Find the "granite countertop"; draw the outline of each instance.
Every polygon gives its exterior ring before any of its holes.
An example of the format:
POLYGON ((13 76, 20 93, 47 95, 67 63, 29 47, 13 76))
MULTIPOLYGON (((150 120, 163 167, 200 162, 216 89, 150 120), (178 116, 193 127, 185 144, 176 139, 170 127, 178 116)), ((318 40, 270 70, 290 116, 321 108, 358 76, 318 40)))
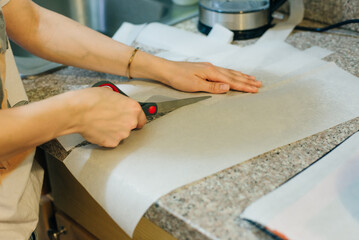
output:
MULTIPOLYGON (((353 134, 359 130, 359 117, 327 130, 291 144, 278 148, 237 165, 180 188, 162 197, 147 210, 145 217, 180 240, 189 239, 272 239, 271 237, 239 217, 241 213, 249 204, 277 187, 310 165, 353 134)), ((287 42, 302 50, 312 46, 319 46, 335 52, 324 59, 327 61, 331 61, 359 78, 359 33, 347 30, 336 30, 326 33, 319 33, 295 31, 288 37, 287 42)), ((50 73, 24 79, 25 88, 31 101, 37 101, 66 91, 88 87, 100 80, 109 80, 115 83, 128 80, 126 78, 69 67, 50 73)), ((68 154, 56 144, 46 144, 44 148, 54 155, 61 160, 68 154)), ((177 27, 191 31, 196 32, 196 18, 177 25, 177 27)), ((253 43, 255 39, 234 43, 240 45, 245 45, 253 43)), ((311 22, 303 22, 302 25, 311 25, 316 24, 311 22)))

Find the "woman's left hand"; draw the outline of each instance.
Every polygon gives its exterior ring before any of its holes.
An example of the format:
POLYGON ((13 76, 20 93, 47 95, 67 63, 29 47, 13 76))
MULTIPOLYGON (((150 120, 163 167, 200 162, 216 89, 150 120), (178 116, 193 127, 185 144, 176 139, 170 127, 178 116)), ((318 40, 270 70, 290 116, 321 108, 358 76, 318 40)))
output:
POLYGON ((200 91, 212 93, 225 93, 232 89, 234 90, 252 93, 258 92, 258 88, 262 86, 261 82, 256 80, 256 77, 245 74, 239 71, 218 67, 210 63, 200 62, 172 62, 168 61, 165 71, 165 78, 161 80, 161 82, 179 90, 190 92, 196 92, 200 91))

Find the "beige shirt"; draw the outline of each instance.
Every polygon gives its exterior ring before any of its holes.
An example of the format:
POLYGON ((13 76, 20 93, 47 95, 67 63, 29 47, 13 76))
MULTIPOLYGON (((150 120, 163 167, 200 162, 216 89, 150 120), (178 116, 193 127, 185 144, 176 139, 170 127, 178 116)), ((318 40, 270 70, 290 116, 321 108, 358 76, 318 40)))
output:
MULTIPOLYGON (((33 150, 23 152, 12 158, 2 162, 0 165, 0 240, 17 240, 28 239, 36 227, 38 219, 39 203, 43 175, 43 171, 39 165, 33 161, 35 151, 33 150)), ((5 32, 5 23, 2 14, 2 7, 7 4, 10 0, 0 0, 0 76, 1 80, 0 85, 0 110, 24 103, 28 101, 20 76, 17 69, 12 51, 5 32)))

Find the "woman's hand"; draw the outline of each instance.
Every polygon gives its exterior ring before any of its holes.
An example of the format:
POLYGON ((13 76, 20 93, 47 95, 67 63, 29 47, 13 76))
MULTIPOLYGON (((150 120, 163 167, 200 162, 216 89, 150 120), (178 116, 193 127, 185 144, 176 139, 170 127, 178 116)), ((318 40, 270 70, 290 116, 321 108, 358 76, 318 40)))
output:
POLYGON ((162 82, 177 89, 188 92, 194 92, 201 91, 213 93, 224 93, 229 91, 230 89, 240 91, 252 93, 258 92, 258 88, 261 87, 261 82, 256 80, 255 76, 250 76, 235 70, 227 69, 215 66, 209 63, 203 63, 199 62, 194 63, 188 62, 170 62, 166 74, 167 77, 162 82))
POLYGON ((255 77, 234 70, 218 67, 210 63, 196 62, 179 62, 171 61, 151 55, 140 50, 136 55, 131 66, 131 75, 136 78, 147 78, 159 81, 165 84, 182 91, 191 92, 198 92, 200 91, 214 93, 225 93, 232 89, 233 90, 254 93, 258 92, 258 88, 262 85, 260 81, 257 81, 255 77))
POLYGON ((114 147, 118 145, 120 141, 128 137, 132 129, 141 128, 146 124, 146 118, 144 113, 138 102, 120 94, 112 91, 111 89, 100 87, 77 91, 76 96, 76 103, 78 111, 77 130, 85 139, 92 143, 107 147, 114 147))
POLYGON ((22 152, 27 149, 31 149, 43 143, 59 136, 74 133, 80 133, 87 140, 95 144, 107 147, 114 147, 118 145, 121 140, 129 136, 132 129, 137 128, 141 128, 146 122, 146 118, 139 103, 118 93, 114 92, 110 89, 101 87, 80 90, 67 92, 44 100, 13 108, 0 110, 0 126, 7 126, 1 129, 0 140, 0 162, 22 152))

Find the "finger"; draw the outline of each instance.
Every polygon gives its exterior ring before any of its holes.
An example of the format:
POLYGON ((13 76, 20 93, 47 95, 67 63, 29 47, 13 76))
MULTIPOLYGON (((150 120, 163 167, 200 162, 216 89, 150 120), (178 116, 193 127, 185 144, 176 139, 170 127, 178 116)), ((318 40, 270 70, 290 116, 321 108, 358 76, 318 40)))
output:
POLYGON ((231 89, 234 90, 252 93, 254 93, 258 92, 258 88, 261 87, 261 82, 252 80, 242 76, 235 76, 231 75, 233 76, 226 76, 226 78, 227 79, 223 80, 229 84, 231 89))
POLYGON ((250 76, 246 74, 242 73, 238 71, 227 69, 221 69, 221 72, 222 76, 217 77, 221 77, 220 81, 228 83, 230 85, 231 89, 241 91, 249 92, 254 93, 258 92, 258 88, 262 86, 262 82, 255 80, 255 77, 250 76))
POLYGON ((216 93, 214 94, 221 93, 225 93, 229 91, 230 89, 230 85, 226 83, 219 82, 215 82, 203 80, 199 80, 198 85, 198 91, 202 91, 212 93, 216 93))
MULTIPOLYGON (((217 67, 212 68, 212 72, 211 70, 208 79, 212 81, 225 83, 229 84, 231 89, 240 90, 244 90, 243 86, 245 85, 249 85, 257 88, 261 86, 261 82, 256 80, 254 76, 251 76, 235 70, 217 67)), ((254 88, 249 92, 256 92, 254 88)))
POLYGON ((244 77, 248 79, 254 80, 257 78, 254 76, 250 75, 243 73, 243 72, 230 69, 228 69, 232 74, 237 75, 244 77))
POLYGON ((259 88, 260 87, 262 86, 262 82, 255 79, 250 78, 243 76, 233 76, 231 79, 231 83, 235 84, 238 83, 242 83, 259 88))
POLYGON ((118 135, 116 141, 118 145, 122 140, 123 140, 129 137, 131 133, 131 130, 125 130, 121 131, 118 135))
POLYGON ((260 81, 256 80, 256 77, 254 76, 248 75, 243 73, 239 71, 231 70, 231 72, 229 72, 233 75, 229 77, 232 77, 234 81, 240 81, 253 86, 260 87, 262 86, 262 83, 260 81))
POLYGON ((147 121, 145 113, 142 111, 141 110, 138 116, 138 123, 136 128, 140 129, 141 128, 145 125, 147 121))
POLYGON ((107 139, 102 141, 98 143, 99 146, 109 148, 113 148, 117 147, 119 143, 122 140, 119 140, 115 138, 111 139, 107 139))
POLYGON ((230 89, 247 92, 254 93, 258 92, 258 87, 262 86, 261 85, 261 82, 250 79, 247 78, 239 74, 235 74, 235 75, 226 69, 225 69, 224 73, 220 72, 212 73, 210 80, 214 81, 218 83, 227 84, 230 86, 230 89))
POLYGON ((251 93, 257 93, 258 91, 258 87, 249 85, 247 84, 242 84, 244 83, 240 84, 240 83, 233 86, 231 86, 231 89, 235 90, 240 91, 251 93))

